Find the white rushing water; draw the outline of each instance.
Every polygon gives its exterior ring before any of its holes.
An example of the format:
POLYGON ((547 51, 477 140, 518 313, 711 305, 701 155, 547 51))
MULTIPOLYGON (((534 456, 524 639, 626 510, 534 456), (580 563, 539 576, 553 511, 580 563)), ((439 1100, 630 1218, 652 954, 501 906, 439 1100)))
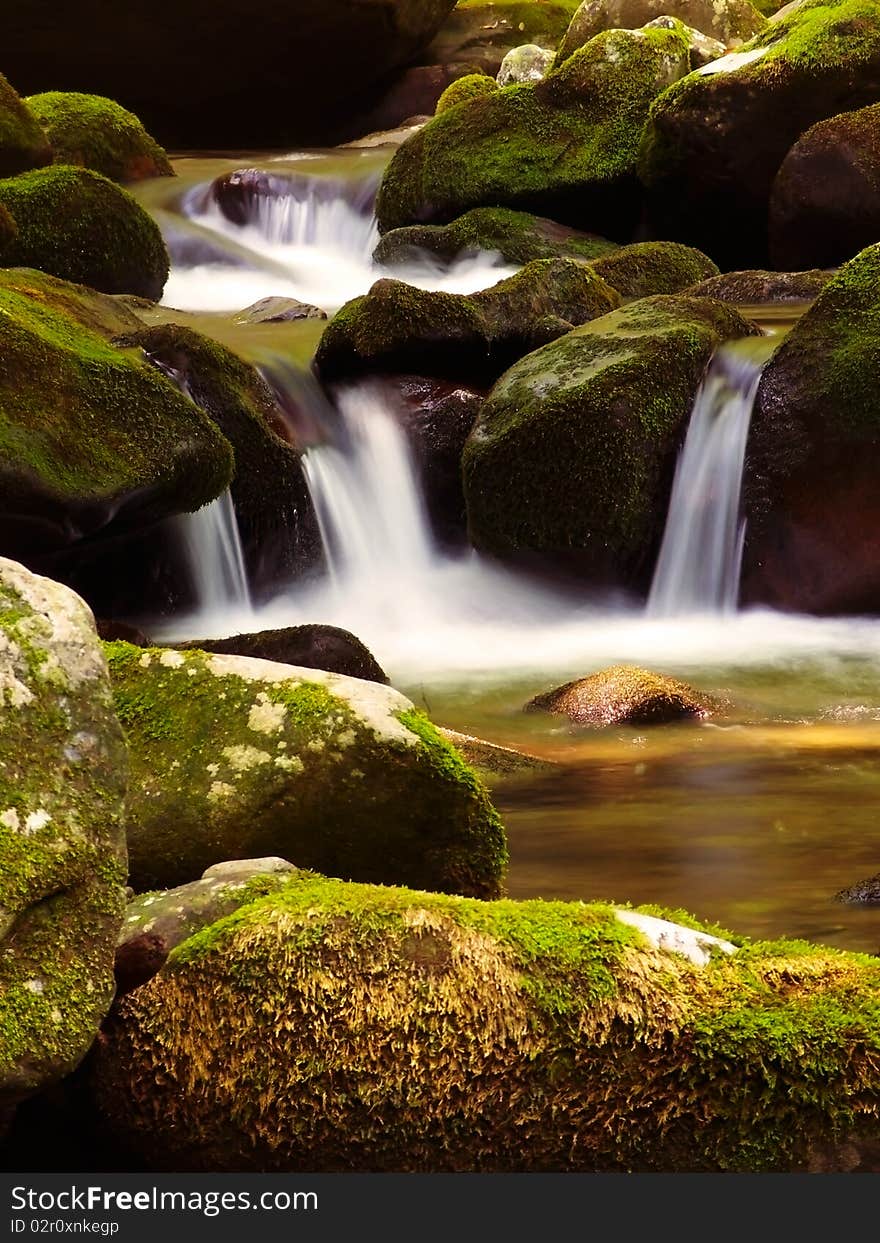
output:
MULTIPOLYGON (((425 289, 466 293, 487 287, 518 270, 495 253, 464 254, 448 265, 425 253, 406 264, 380 268, 371 258, 379 237, 370 201, 376 184, 301 175, 289 181, 288 192, 272 196, 255 195, 244 210, 244 223, 230 221, 204 189, 185 198, 183 210, 202 238, 215 239, 218 252, 206 262, 174 262, 163 296, 164 305, 187 311, 237 311, 267 296, 291 297, 332 312, 351 299, 366 292, 378 278, 391 277, 425 289), (223 262, 223 243, 235 248, 223 262)), ((160 213, 160 224, 168 217, 160 213)))
POLYGON ((195 619, 203 617, 208 622, 221 612, 239 619, 251 613, 251 601, 238 526, 229 489, 195 513, 180 515, 174 520, 196 601, 195 619))
POLYGON ((739 511, 745 451, 754 400, 769 344, 746 342, 718 350, 698 391, 676 471, 664 536, 647 604, 648 615, 659 617, 734 611, 737 604, 745 527, 739 511))

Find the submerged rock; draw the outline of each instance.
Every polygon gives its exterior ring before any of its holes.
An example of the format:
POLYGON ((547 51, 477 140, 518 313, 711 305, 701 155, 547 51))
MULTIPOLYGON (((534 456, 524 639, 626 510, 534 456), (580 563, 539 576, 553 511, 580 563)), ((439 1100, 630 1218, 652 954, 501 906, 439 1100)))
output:
POLYGON ((733 304, 748 305, 777 304, 812 302, 822 291, 834 274, 829 270, 816 269, 799 272, 782 272, 759 270, 725 273, 703 280, 686 291, 690 296, 706 297, 733 304))
POLYGON ((308 668, 314 668, 385 684, 389 680, 366 646, 350 632, 333 626, 318 624, 308 624, 213 640, 199 640, 173 645, 182 650, 191 648, 209 652, 249 657, 308 668))
POLYGON ((109 179, 88 169, 56 164, 0 181, 0 206, 5 207, 17 225, 16 235, 3 250, 4 265, 36 268, 61 279, 81 283, 109 294, 134 294, 158 301, 169 272, 169 257, 158 225, 131 195, 109 179))
POLYGON ((151 177, 173 175, 173 170, 164 150, 146 131, 138 117, 110 99, 76 92, 54 91, 30 97, 26 102, 32 114, 42 127, 52 147, 54 163, 80 166, 94 170, 115 181, 132 182, 151 177))
POLYGON ((721 303, 679 296, 657 296, 633 303, 582 326, 520 360, 503 375, 484 402, 462 459, 470 535, 477 548, 506 559, 538 558, 576 568, 582 581, 645 587, 665 521, 676 455, 700 380, 714 350, 723 341, 757 334, 757 329, 721 303))
POLYGON ((108 1025, 93 1067, 94 1093, 112 1134, 151 1167, 240 1171, 327 1170, 466 1172, 537 1171, 731 1171, 876 1168, 877 1033, 876 1004, 880 967, 876 959, 796 942, 735 944, 714 930, 600 903, 478 902, 404 890, 358 885, 298 874, 279 889, 178 945, 157 977, 122 1001, 108 1025), (821 1059, 804 1055, 815 1046, 818 1014, 835 1016, 823 1029, 821 1059))
POLYGON ((385 265, 409 263, 421 251, 427 251, 446 261, 453 261, 461 252, 496 251, 509 263, 525 264, 536 259, 559 258, 591 260, 617 250, 617 244, 544 218, 507 208, 475 208, 446 225, 415 225, 391 230, 380 239, 373 256, 375 262, 385 265))
POLYGON ((335 674, 241 657, 107 645, 117 710, 127 734, 132 764, 127 826, 131 882, 136 889, 177 885, 198 878, 207 866, 224 859, 277 854, 332 874, 384 883, 411 881, 439 890, 491 896, 497 893, 506 859, 504 832, 483 787, 456 753, 407 699, 388 687, 335 674))
MULTIPOLYGON (((700 247, 725 269, 766 265, 768 211, 773 183, 790 148, 811 125, 839 112, 874 103, 880 98, 880 11, 873 0, 808 0, 771 24, 739 50, 693 73, 666 91, 651 110, 639 163, 639 174, 647 190, 652 235, 675 239, 700 247)), ((808 263, 824 262, 817 256, 808 263)))
POLYGON ((526 706, 526 711, 542 711, 565 716, 575 724, 603 726, 627 724, 638 725, 661 724, 687 719, 702 719, 712 714, 714 702, 678 680, 640 668, 619 665, 610 667, 588 677, 576 680, 535 697, 526 706))
POLYGON ((601 31, 618 28, 635 29, 665 17, 679 19, 683 24, 734 49, 766 27, 766 18, 747 0, 584 0, 576 12, 559 46, 556 64, 561 64, 601 31))
POLYGON ((686 289, 696 282, 718 274, 718 267, 699 250, 673 242, 653 242, 649 241, 624 246, 607 255, 594 260, 591 264, 593 270, 625 299, 637 299, 656 294, 674 294, 686 289))
POLYGON ((228 487, 233 468, 231 447, 209 418, 143 359, 143 355, 115 348, 107 339, 113 332, 137 322, 131 313, 111 299, 36 271, 0 270, 0 407, 5 415, 0 454, 4 483, 0 509, 0 549, 29 561, 99 535, 145 527, 169 515, 196 509, 228 487))
POLYGON ((459 381, 490 382, 524 354, 619 304, 619 297, 600 277, 579 263, 563 259, 535 260, 515 275, 483 291, 468 295, 424 291, 388 278, 375 282, 369 293, 346 304, 329 324, 315 354, 315 367, 325 381, 363 373, 399 372, 446 376, 459 381))
POLYGON ((857 111, 844 113, 813 126, 794 144, 783 161, 773 185, 769 208, 770 254, 776 267, 835 267, 880 238, 880 103, 857 111))
POLYGON ((478 773, 487 777, 508 776, 521 773, 555 769, 555 762, 516 749, 493 743, 477 737, 446 728, 439 728, 438 732, 449 742, 478 773))
POLYGON ((880 873, 858 882, 853 885, 843 889, 835 895, 835 900, 845 904, 875 906, 880 905, 880 873))
POLYGON ((641 211, 641 197, 634 173, 640 138, 652 100, 666 87, 689 70, 687 39, 679 30, 655 29, 648 31, 608 31, 597 37, 540 82, 507 87, 446 111, 398 149, 387 168, 375 204, 381 232, 413 223, 446 223, 476 206, 505 206, 538 213, 575 226, 627 241, 641 211))
POLYGON ((173 949, 191 936, 248 903, 282 886, 297 869, 283 858, 271 858, 225 861, 206 869, 201 879, 176 888, 137 896, 128 904, 117 944, 114 967, 118 994, 123 995, 142 985, 159 971, 173 949))
POLYGON ((241 324, 272 323, 295 321, 312 318, 327 319, 327 312, 318 307, 287 297, 272 296, 261 299, 234 315, 234 322, 241 324))
POLYGON ((0 177, 5 177, 49 164, 52 159, 52 150, 37 120, 4 76, 0 73, 0 177))
POLYGON ((778 347, 763 371, 751 422, 743 484, 743 509, 747 517, 742 599, 799 611, 832 613, 880 611, 880 564, 876 533, 880 526, 876 481, 880 467, 880 395, 875 376, 877 354, 880 349, 880 244, 871 246, 840 269, 778 347))
POLYGON ((125 847, 122 816, 127 764, 122 734, 114 711, 104 660, 89 610, 79 598, 59 584, 32 574, 14 562, 0 558, 0 702, 3 714, 0 735, 0 948, 0 1102, 5 1107, 70 1073, 88 1051, 113 998, 112 956, 124 909, 125 847))

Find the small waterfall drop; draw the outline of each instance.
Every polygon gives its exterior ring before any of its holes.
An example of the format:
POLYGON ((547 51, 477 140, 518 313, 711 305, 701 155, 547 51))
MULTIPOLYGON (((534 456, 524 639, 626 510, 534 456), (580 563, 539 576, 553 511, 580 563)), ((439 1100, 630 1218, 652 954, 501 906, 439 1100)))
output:
POLYGON ((713 359, 699 388, 676 470, 664 536, 647 604, 648 616, 667 617, 693 613, 720 613, 734 611, 737 604, 745 525, 738 516, 746 442, 761 370, 774 344, 771 340, 749 341, 720 349, 713 359))
POLYGON ((179 515, 174 521, 189 572, 196 599, 197 613, 210 615, 223 612, 250 613, 252 607, 240 537, 229 489, 194 513, 179 515))

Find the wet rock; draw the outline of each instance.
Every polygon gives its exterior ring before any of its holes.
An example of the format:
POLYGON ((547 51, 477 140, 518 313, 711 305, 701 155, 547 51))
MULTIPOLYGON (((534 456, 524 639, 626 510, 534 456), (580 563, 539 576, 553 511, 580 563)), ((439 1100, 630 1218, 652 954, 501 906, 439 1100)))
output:
POLYGON ((127 733, 131 765, 127 828, 131 884, 137 889, 176 886, 199 877, 207 866, 225 859, 278 855, 331 874, 396 884, 408 878, 437 890, 492 897, 498 890, 506 858, 503 830, 482 786, 457 754, 407 699, 388 687, 335 674, 242 657, 114 645, 107 647, 117 711, 127 733))
POLYGON ((555 769, 556 763, 516 749, 489 742, 483 739, 441 727, 438 732, 450 743, 477 772, 487 777, 506 776, 529 772, 555 769))
POLYGON ((575 724, 600 726, 664 724, 679 720, 702 719, 712 714, 712 701, 678 680, 643 669, 629 666, 612 666, 588 677, 571 682, 535 697, 526 706, 526 711, 542 711, 565 716, 575 724))
POLYGON ((687 290, 689 295, 697 297, 707 297, 734 304, 749 305, 800 303, 814 301, 834 274, 832 271, 816 269, 802 272, 780 272, 759 270, 725 273, 704 280, 687 290))
POLYGON ((641 192, 635 177, 636 160, 647 113, 656 96, 689 69, 687 41, 683 30, 611 31, 599 35, 540 82, 503 88, 446 111, 399 148, 386 169, 375 205, 381 232, 416 223, 447 223, 476 206, 504 206, 532 212, 618 240, 628 240, 641 212, 641 192))
POLYGON ((747 0, 584 0, 576 12, 559 46, 557 64, 561 64, 600 32, 616 28, 635 29, 665 17, 678 19, 687 26, 719 42, 724 47, 735 48, 761 31, 766 25, 765 17, 747 0))
POLYGON ((591 260, 614 251, 618 247, 613 242, 531 214, 506 208, 475 208, 446 225, 416 225, 391 230, 380 239, 374 252, 374 261, 384 265, 407 264, 424 251, 450 262, 463 252, 496 251, 509 263, 525 264, 535 259, 560 258, 591 260))
MULTIPOLYGON (((671 87, 658 101, 645 128, 638 173, 648 192, 648 225, 652 235, 698 246, 725 270, 768 266, 768 212, 774 181, 790 148, 810 126, 839 112, 875 103, 880 96, 880 10, 868 0, 812 0, 771 24, 739 50, 712 63, 671 87)), ((786 257, 783 266, 801 266, 786 257)), ((822 263, 817 254, 808 264, 822 263)))
POLYGON ((134 626, 114 619, 96 619, 96 627, 98 635, 101 640, 109 642, 119 640, 141 647, 150 647, 150 640, 141 630, 134 626))
POLYGON ((552 66, 555 56, 551 50, 543 48, 535 44, 525 44, 508 51, 501 63, 496 79, 499 86, 539 81, 544 78, 552 66))
POLYGON ((324 381, 365 373, 421 373, 475 383, 490 382, 521 356, 566 332, 574 323, 582 323, 618 305, 620 297, 597 275, 573 260, 535 260, 513 276, 481 292, 467 295, 424 291, 388 278, 375 282, 369 293, 346 304, 329 324, 315 354, 315 368, 324 381))
POLYGON ((850 258, 880 237, 880 103, 870 107, 837 115, 810 128, 789 150, 775 179, 770 200, 770 254, 775 267, 834 267, 850 258))
POLYGON ((722 341, 757 334, 757 329, 721 303, 678 296, 659 296, 640 300, 582 326, 520 360, 501 377, 484 402, 462 458, 470 537, 477 548, 510 561, 528 560, 572 569, 583 582, 646 589, 665 522, 676 456, 696 392, 711 355, 722 341))
POLYGON ((835 900, 845 904, 873 906, 880 905, 880 873, 856 883, 839 891, 835 896, 835 900))
POLYGON ((875 362, 880 343, 880 245, 873 245, 841 268, 781 343, 764 369, 756 398, 747 447, 742 504, 747 519, 743 571, 742 600, 821 614, 880 611, 880 559, 877 538, 880 522, 875 483, 880 466, 880 396, 875 380, 875 362))
POLYGON ((169 271, 169 258, 158 226, 134 198, 112 181, 89 169, 58 165, 25 173, 0 181, 0 206, 5 207, 16 223, 16 236, 5 244, 3 257, 5 265, 37 268, 61 279, 81 283, 108 294, 134 294, 155 300, 160 299, 169 271))
POLYGON ((249 657, 308 668, 319 669, 384 684, 388 684, 388 678, 366 646, 349 631, 328 625, 308 624, 213 640, 199 640, 173 645, 182 650, 190 648, 216 653, 249 657))
POLYGON ((201 879, 173 889, 136 896, 128 905, 118 940, 114 966, 118 997, 144 984, 160 970, 171 951, 188 938, 244 905, 277 889, 296 871, 295 866, 280 857, 223 862, 206 869, 201 879))
POLYGON ((602 903, 510 902, 479 904, 434 894, 359 885, 297 874, 279 890, 185 943, 156 977, 121 1002, 96 1053, 92 1082, 98 1104, 117 1142, 134 1147, 143 1163, 161 1168, 253 1171, 369 1169, 375 1171, 729 1171, 876 1168, 874 1109, 880 1081, 873 1049, 880 965, 860 955, 789 942, 737 946, 707 929, 602 903), (816 1006, 833 1014, 819 1063, 803 1054, 815 1040, 816 1006), (211 1075, 194 1075, 193 1066, 211 1066, 211 1075))
POLYGON ((320 308, 291 298, 275 296, 264 298, 245 308, 234 316, 234 322, 241 324, 272 323, 295 321, 308 318, 327 319, 327 313, 320 308))
POLYGON ((37 120, 5 77, 0 73, 0 177, 5 177, 50 163, 52 158, 51 147, 37 120))
POLYGON ((358 121, 384 94, 392 74, 413 62, 453 8, 454 0, 378 0, 354 4, 341 0, 216 0, 206 21, 204 6, 188 0, 158 0, 148 12, 128 13, 107 32, 114 54, 107 55, 107 42, 94 34, 107 26, 106 0, 74 0, 60 7, 56 0, 17 0, 4 11, 4 66, 19 90, 27 94, 50 90, 63 83, 116 100, 136 113, 170 147, 177 149, 253 150, 296 145, 319 146, 356 137, 358 121), (240 80, 243 66, 257 67, 259 89, 246 97, 229 85, 240 80), (292 70, 290 50, 295 49, 296 63, 292 70))
POLYGON ((241 226, 258 223, 272 205, 286 200, 311 201, 319 208, 344 197, 353 209, 368 217, 371 215, 376 183, 374 178, 366 177, 356 180, 344 180, 333 176, 317 177, 289 172, 271 172, 258 168, 242 168, 219 177, 200 193, 197 202, 204 207, 215 206, 231 222, 241 226))
POLYGON ((656 294, 675 294, 699 281, 718 274, 717 266, 699 250, 673 242, 641 242, 622 247, 591 262, 592 269, 626 300, 637 299, 656 294))
POLYGON ((124 741, 114 712, 105 664, 90 613, 83 601, 59 584, 32 574, 17 563, 0 558, 0 697, 4 725, 0 738, 0 912, 0 1100, 7 1106, 70 1073, 88 1051, 113 998, 112 954, 124 909, 125 849, 122 818, 127 768, 124 741))
POLYGON ((117 182, 132 182, 151 177, 174 175, 165 151, 147 132, 137 117, 110 99, 75 92, 53 91, 28 98, 27 105, 51 142, 54 164, 75 165, 91 169, 117 182))

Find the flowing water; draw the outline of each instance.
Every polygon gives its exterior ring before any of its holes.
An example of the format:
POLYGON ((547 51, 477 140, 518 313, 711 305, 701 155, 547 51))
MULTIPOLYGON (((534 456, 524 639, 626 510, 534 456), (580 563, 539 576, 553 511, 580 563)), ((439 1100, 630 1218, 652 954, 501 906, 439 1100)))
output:
POLYGON ((244 559, 236 517, 229 489, 195 513, 178 515, 174 520, 195 596, 197 615, 209 616, 222 612, 235 615, 238 624, 252 609, 244 559))
MULTIPOLYGON (((741 453, 759 361, 724 355, 708 375, 687 436, 649 611, 639 601, 605 598, 532 580, 470 554, 452 557, 434 545, 406 442, 381 384, 354 386, 338 396, 336 413, 315 405, 305 465, 324 540, 329 573, 314 582, 287 584, 250 616, 220 592, 211 604, 166 626, 175 637, 212 637, 240 630, 319 622, 344 626, 368 644, 395 684, 443 724, 552 760, 553 766, 494 783, 494 794, 511 838, 510 893, 515 896, 604 897, 680 907, 753 936, 801 936, 871 952, 880 951, 880 913, 836 904, 835 891, 880 869, 880 622, 872 618, 819 619, 733 609, 740 534, 737 513, 741 453), (684 678, 726 704, 713 721, 650 730, 574 728, 557 718, 521 712, 534 693, 616 662, 637 663, 684 678)), ((384 274, 371 263, 372 223, 363 207, 363 183, 375 180, 379 156, 353 154, 282 160, 284 169, 357 181, 329 208, 325 189, 253 215, 243 227, 217 218, 194 191, 219 173, 254 162, 183 162, 184 188, 158 187, 152 209, 178 243, 167 301, 200 310, 193 322, 258 360, 279 349, 304 363, 322 324, 234 326, 226 310, 281 292, 331 309, 384 274)), ((495 256, 472 256, 447 270, 426 259, 413 278, 434 287, 477 287, 507 274, 495 256)), ((302 407, 306 381, 289 404, 302 407)))

